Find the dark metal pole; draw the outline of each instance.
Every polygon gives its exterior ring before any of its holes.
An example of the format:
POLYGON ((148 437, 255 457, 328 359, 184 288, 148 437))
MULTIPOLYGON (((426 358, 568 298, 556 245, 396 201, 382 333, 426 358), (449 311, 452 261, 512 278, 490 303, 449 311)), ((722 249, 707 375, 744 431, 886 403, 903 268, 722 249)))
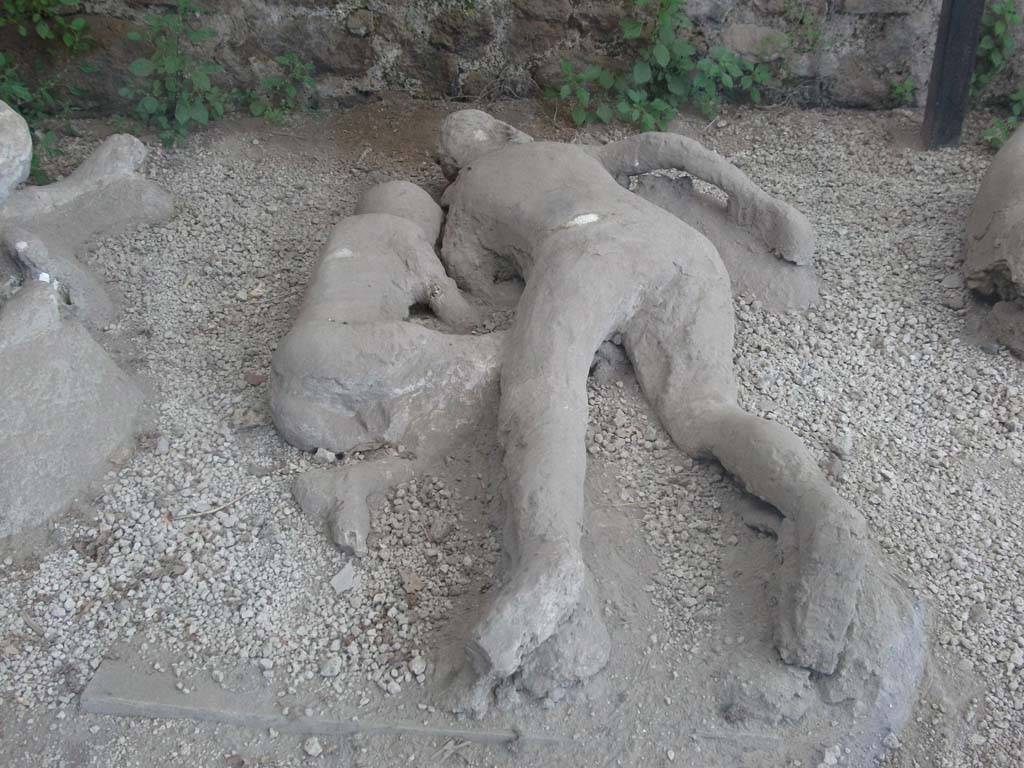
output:
POLYGON ((970 92, 971 78, 975 62, 985 0, 943 0, 929 86, 922 136, 925 148, 932 149, 959 144, 970 92))

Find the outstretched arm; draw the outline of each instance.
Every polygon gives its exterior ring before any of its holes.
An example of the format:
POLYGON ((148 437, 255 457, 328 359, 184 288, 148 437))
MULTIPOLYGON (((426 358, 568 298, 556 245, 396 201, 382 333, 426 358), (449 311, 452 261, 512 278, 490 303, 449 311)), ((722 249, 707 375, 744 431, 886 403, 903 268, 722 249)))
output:
POLYGON ((763 191, 739 169, 717 153, 706 148, 697 141, 677 134, 661 133, 646 133, 607 144, 598 153, 598 157, 612 175, 616 177, 638 175, 658 170, 673 169, 684 171, 722 189, 728 196, 728 216, 739 225, 752 228, 774 252, 783 258, 796 264, 809 264, 813 258, 814 244, 814 231, 807 219, 797 209, 763 191))

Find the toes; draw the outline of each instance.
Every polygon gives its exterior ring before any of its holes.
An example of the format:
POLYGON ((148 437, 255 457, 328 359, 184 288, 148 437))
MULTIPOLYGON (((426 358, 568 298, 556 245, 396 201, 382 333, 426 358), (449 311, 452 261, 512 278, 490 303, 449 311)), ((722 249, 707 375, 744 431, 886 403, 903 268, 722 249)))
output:
POLYGON ((564 689, 584 681, 596 674, 606 665, 610 654, 610 639, 601 611, 592 579, 587 576, 579 603, 569 618, 554 634, 527 657, 522 666, 521 677, 522 686, 537 698, 549 697, 564 689))
POLYGON ((549 638, 576 607, 583 587, 585 568, 579 553, 562 551, 545 555, 535 554, 522 564, 510 583, 502 590, 467 644, 466 651, 473 666, 480 674, 500 678, 508 677, 518 670, 524 656, 549 638))
POLYGON ((849 633, 849 640, 834 674, 820 679, 818 683, 825 701, 835 705, 853 699, 860 707, 876 711, 893 730, 899 730, 916 701, 915 692, 923 672, 926 649, 923 607, 910 591, 888 575, 881 563, 873 562, 865 575, 865 583, 849 633))
POLYGON ((437 693, 433 697, 434 703, 442 710, 453 714, 481 719, 486 715, 492 701, 496 680, 487 676, 480 676, 467 664, 460 654, 456 653, 438 660, 434 675, 437 693))
POLYGON ((847 634, 861 589, 866 551, 866 544, 847 528, 821 525, 801 537, 794 524, 787 521, 781 528, 779 542, 783 561, 777 579, 778 609, 774 640, 784 662, 810 668, 825 674, 831 674, 835 669, 847 640, 847 634))

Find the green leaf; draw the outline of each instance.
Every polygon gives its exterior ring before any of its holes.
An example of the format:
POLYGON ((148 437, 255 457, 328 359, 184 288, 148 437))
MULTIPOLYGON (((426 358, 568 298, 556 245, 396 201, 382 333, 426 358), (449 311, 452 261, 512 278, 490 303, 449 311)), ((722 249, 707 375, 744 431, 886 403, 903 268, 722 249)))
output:
POLYGON ((262 116, 268 107, 264 101, 257 100, 250 103, 249 108, 251 114, 256 117, 262 116))
POLYGON ((72 30, 76 31, 80 31, 84 29, 86 25, 85 19, 81 17, 76 17, 71 21, 70 26, 72 30))
POLYGON ((572 110, 571 117, 576 125, 581 125, 586 122, 587 116, 587 111, 582 106, 578 105, 572 110))
POLYGON ((201 91, 208 91, 212 86, 210 78, 207 74, 200 72, 195 72, 191 75, 191 79, 196 88, 201 91))
POLYGON ((152 74, 155 68, 153 63, 151 60, 144 58, 134 60, 129 67, 129 71, 134 75, 138 77, 146 77, 152 74))
POLYGON ((192 111, 191 106, 186 99, 182 98, 177 101, 175 112, 175 120, 182 125, 186 125, 192 116, 192 111))
POLYGON ((150 94, 141 99, 138 106, 141 111, 148 115, 152 115, 158 111, 160 107, 158 100, 150 94))
POLYGON ((670 53, 667 47, 660 43, 653 47, 652 53, 654 60, 663 68, 667 67, 671 59, 670 53))
POLYGON ((595 111, 596 116, 603 122, 607 123, 611 122, 613 115, 612 109, 606 104, 601 104, 595 111))
POLYGON ((36 33, 41 38, 45 40, 54 39, 54 33, 48 24, 44 21, 39 21, 35 26, 36 33))
POLYGON ((733 88, 733 84, 734 82, 732 78, 729 74, 722 73, 721 80, 724 86, 729 89, 733 88))
POLYGON ((131 41, 137 41, 141 40, 141 34, 137 31, 133 30, 126 33, 126 38, 131 41))
POLYGON ((695 51, 695 49, 689 42, 682 38, 677 38, 672 44, 672 51, 676 58, 686 58, 691 56, 695 51))
POLYGON ((598 82, 602 88, 609 89, 614 85, 614 78, 611 72, 603 69, 599 78, 598 82))
POLYGON ((652 76, 652 71, 650 65, 642 61, 635 62, 632 72, 634 82, 639 85, 645 84, 651 80, 652 76))
POLYGON ((602 72, 602 68, 597 65, 591 64, 584 69, 580 76, 583 81, 593 81, 598 79, 602 72))
POLYGON ((688 89, 686 81, 677 76, 669 76, 666 80, 666 86, 670 93, 679 96, 684 96, 688 89))
POLYGON ((207 107, 201 102, 197 102, 192 105, 191 112, 191 116, 193 120, 201 124, 207 124, 209 120, 209 113, 207 107))
POLYGON ((563 84, 558 92, 559 98, 564 99, 569 98, 572 92, 572 87, 568 84, 563 84))
POLYGON ((590 94, 588 90, 581 87, 576 89, 576 97, 580 105, 585 108, 589 106, 590 102, 590 94))
POLYGON ((637 20, 628 18, 620 20, 620 27, 623 33, 623 37, 628 40, 639 38, 643 32, 643 23, 637 20))

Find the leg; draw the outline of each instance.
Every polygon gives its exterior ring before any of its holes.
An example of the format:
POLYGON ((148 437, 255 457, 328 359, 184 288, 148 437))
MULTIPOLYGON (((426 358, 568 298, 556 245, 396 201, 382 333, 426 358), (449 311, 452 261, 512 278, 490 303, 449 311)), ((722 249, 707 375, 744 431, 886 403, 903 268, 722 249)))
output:
POLYGON ((786 518, 780 538, 784 560, 776 641, 783 660, 829 674, 835 670, 855 610, 867 548, 864 519, 835 492, 799 439, 785 427, 744 412, 736 403, 736 386, 732 368, 734 318, 727 278, 710 276, 681 278, 651 298, 632 320, 624 338, 639 379, 673 439, 690 454, 713 454, 748 490, 775 506, 786 518))
POLYGON ((512 564, 511 577, 475 630, 467 649, 477 673, 492 678, 508 677, 519 668, 524 657, 550 637, 571 614, 580 597, 586 575, 580 547, 586 461, 584 440, 587 420, 586 377, 596 349, 612 329, 617 311, 624 305, 622 292, 633 290, 628 280, 611 279, 587 258, 566 257, 537 269, 524 293, 502 366, 499 423, 508 487, 508 530, 505 544, 512 564))

